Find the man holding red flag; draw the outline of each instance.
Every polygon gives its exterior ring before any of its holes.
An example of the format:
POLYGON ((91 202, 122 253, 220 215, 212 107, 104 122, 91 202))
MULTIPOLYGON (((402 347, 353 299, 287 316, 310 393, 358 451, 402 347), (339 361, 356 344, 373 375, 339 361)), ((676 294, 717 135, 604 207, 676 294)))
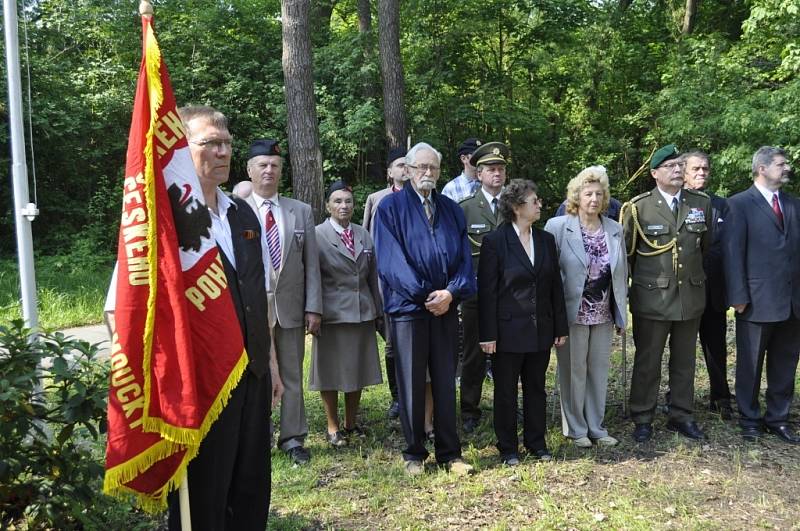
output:
MULTIPOLYGON (((194 529, 265 529, 269 507, 270 489, 269 408, 279 399, 282 389, 268 327, 265 271, 260 223, 244 202, 226 197, 217 186, 228 179, 232 142, 225 116, 210 107, 186 107, 178 113, 166 69, 152 27, 152 7, 143 1, 143 52, 129 139, 119 241, 118 264, 110 292, 112 340, 105 492, 111 494, 134 493, 146 510, 165 508, 168 494, 187 481, 194 529)), ((177 493, 170 494, 170 529, 180 529, 177 493)))

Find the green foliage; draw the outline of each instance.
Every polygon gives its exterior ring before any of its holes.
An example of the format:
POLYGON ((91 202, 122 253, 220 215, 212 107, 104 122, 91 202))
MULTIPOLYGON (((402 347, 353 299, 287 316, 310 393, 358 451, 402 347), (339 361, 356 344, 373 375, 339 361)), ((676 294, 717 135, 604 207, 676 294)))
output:
POLYGON ((31 527, 67 529, 78 527, 98 496, 103 468, 94 452, 94 443, 105 430, 108 365, 96 359, 97 347, 67 338, 63 334, 41 335, 30 341, 31 330, 24 328, 21 321, 15 320, 8 326, 0 325, 0 410, 2 414, 0 425, 0 518, 5 524, 24 517, 31 527))
MULTIPOLYGON (((401 1, 401 39, 409 130, 413 141, 428 140, 444 154, 442 180, 461 173, 456 148, 468 136, 508 142, 513 152, 509 176, 535 179, 548 206, 560 203, 567 180, 588 164, 604 164, 612 175, 612 193, 623 200, 653 185, 647 171, 628 184, 656 146, 675 141, 683 149, 701 148, 711 153, 713 189, 733 194, 749 184, 749 157, 762 144, 784 145, 794 159, 800 154, 798 115, 800 48, 798 44, 800 0, 705 0, 699 3, 693 35, 681 36, 680 26, 685 1, 633 2, 622 12, 617 3, 574 0, 401 1)), ((33 131, 41 216, 34 225, 34 244, 43 254, 66 253, 79 240, 102 253, 111 252, 116 241, 125 146, 141 45, 140 24, 134 3, 115 0, 45 0, 27 3, 30 65, 32 76, 33 131)), ((243 156, 252 138, 270 136, 285 141, 286 119, 281 61, 280 1, 276 0, 160 0, 154 2, 157 32, 179 104, 210 103, 229 115, 234 136, 233 183, 246 177, 243 156)), ((356 187, 358 199, 383 185, 385 146, 375 4, 370 31, 360 34, 354 0, 318 3, 324 20, 332 4, 329 28, 315 26, 314 77, 325 182, 343 177, 356 187)), ((0 253, 13 251, 11 210, 0 215, 0 253)), ((0 204, 11 205, 10 187, 0 187, 0 204)), ((0 159, 8 153, 6 132, 0 132, 0 159)), ((282 189, 291 194, 289 164, 282 189)), ((7 172, 8 160, 2 159, 0 172, 7 172)))

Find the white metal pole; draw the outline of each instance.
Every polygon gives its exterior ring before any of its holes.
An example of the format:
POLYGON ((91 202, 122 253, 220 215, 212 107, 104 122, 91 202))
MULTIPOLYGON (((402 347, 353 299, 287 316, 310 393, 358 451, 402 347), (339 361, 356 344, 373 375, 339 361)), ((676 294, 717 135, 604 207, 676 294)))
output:
POLYGON ((5 0, 4 5, 4 20, 8 91, 9 122, 12 157, 12 174, 15 210, 15 218, 23 317, 27 327, 32 328, 38 327, 37 301, 31 225, 38 212, 35 205, 29 202, 29 193, 23 122, 18 40, 17 0, 5 0))
POLYGON ((191 520, 190 505, 188 481, 188 470, 184 475, 183 481, 181 483, 179 489, 179 502, 181 521, 181 531, 191 531, 192 527, 191 520))

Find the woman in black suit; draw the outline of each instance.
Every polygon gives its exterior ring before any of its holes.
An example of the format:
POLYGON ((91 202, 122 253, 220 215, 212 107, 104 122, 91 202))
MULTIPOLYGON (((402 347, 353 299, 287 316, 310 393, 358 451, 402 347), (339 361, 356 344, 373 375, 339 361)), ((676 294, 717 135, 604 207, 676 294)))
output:
POLYGON ((494 379, 494 424, 498 448, 502 462, 512 466, 519 464, 517 425, 517 389, 521 377, 523 387, 523 443, 531 456, 543 460, 552 459, 545 442, 546 422, 545 374, 549 363, 551 347, 564 345, 568 331, 568 327, 556 245, 552 235, 531 225, 540 218, 541 205, 535 183, 515 178, 504 190, 499 199, 500 215, 507 221, 483 239, 478 270, 479 330, 482 351, 494 356, 492 363, 494 379))

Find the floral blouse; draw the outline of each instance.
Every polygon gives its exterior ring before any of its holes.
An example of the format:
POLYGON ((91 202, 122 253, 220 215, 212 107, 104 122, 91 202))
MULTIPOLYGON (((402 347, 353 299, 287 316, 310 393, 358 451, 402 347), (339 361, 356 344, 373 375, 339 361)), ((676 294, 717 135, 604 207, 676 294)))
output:
POLYGON ((602 226, 594 233, 588 233, 585 228, 581 226, 582 238, 589 265, 582 298, 578 311, 576 323, 584 325, 594 325, 606 323, 612 320, 610 300, 611 294, 611 271, 608 247, 602 226))

